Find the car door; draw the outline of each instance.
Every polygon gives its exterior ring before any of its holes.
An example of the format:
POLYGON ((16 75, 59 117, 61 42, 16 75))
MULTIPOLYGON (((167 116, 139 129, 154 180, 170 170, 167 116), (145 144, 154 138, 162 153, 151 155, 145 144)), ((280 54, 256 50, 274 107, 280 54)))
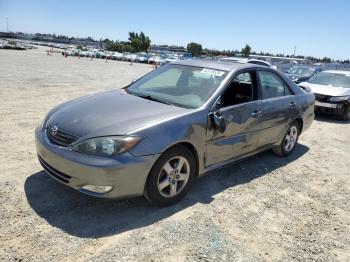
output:
POLYGON ((256 73, 252 70, 246 70, 238 73, 234 76, 223 93, 220 97, 217 107, 212 110, 211 116, 218 116, 224 119, 226 127, 222 132, 216 128, 209 125, 207 136, 206 167, 219 163, 235 159, 256 149, 258 136, 257 132, 257 126, 259 113, 259 101, 257 101, 256 73))
POLYGON ((260 69, 257 72, 259 91, 259 95, 261 99, 261 114, 259 118, 258 128, 261 130, 258 143, 258 148, 276 143, 281 138, 296 112, 296 101, 295 96, 284 80, 273 71, 260 69))

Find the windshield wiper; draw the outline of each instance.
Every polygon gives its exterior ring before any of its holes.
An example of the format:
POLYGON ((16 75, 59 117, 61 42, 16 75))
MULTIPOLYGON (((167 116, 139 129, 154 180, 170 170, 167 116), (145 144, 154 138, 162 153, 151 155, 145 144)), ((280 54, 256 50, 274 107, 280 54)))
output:
POLYGON ((171 103, 160 99, 154 97, 149 95, 144 95, 146 96, 140 96, 143 98, 153 101, 159 102, 164 104, 171 105, 171 103))
POLYGON ((149 95, 145 95, 133 92, 128 92, 131 94, 136 96, 141 97, 148 100, 159 102, 164 104, 171 105, 171 103, 167 101, 159 99, 153 96, 149 95))

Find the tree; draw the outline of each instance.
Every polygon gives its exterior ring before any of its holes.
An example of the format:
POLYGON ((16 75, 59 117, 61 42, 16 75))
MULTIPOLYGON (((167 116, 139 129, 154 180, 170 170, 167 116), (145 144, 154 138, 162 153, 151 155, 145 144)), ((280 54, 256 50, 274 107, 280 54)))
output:
POLYGON ((150 46, 151 41, 149 37, 147 36, 141 31, 141 32, 139 36, 141 43, 141 50, 146 52, 147 54, 148 49, 150 46))
POLYGON ((134 32, 129 32, 129 34, 128 32, 129 36, 128 38, 129 42, 131 42, 136 38, 138 38, 138 34, 134 32))
POLYGON ((327 63, 331 63, 331 58, 327 57, 324 57, 322 60, 322 62, 327 63))
POLYGON ((200 56, 202 52, 202 45, 198 43, 192 42, 188 44, 187 47, 188 52, 192 53, 192 56, 200 56))
POLYGON ((251 48, 247 43, 246 45, 243 49, 242 47, 241 54, 245 57, 249 57, 249 56, 251 52, 251 48))
POLYGON ((150 38, 147 36, 142 32, 140 32, 140 34, 133 32, 129 32, 129 36, 128 39, 133 48, 135 52, 139 52, 142 51, 147 52, 151 42, 150 38))

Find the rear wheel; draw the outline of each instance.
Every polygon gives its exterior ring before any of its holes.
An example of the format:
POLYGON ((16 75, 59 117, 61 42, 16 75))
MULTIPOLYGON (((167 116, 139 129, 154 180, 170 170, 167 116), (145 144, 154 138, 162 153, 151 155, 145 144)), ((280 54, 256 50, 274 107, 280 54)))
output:
POLYGON ((146 198, 153 204, 159 206, 166 206, 174 204, 180 200, 185 196, 193 182, 195 177, 196 167, 195 159, 191 151, 184 146, 180 145, 172 148, 163 153, 163 154, 155 163, 151 170, 147 181, 145 193, 146 198))
POLYGON ((277 146, 273 148, 273 152, 278 155, 281 156, 286 156, 290 154, 294 149, 297 143, 299 135, 299 127, 298 122, 294 121, 289 127, 280 145, 277 146))

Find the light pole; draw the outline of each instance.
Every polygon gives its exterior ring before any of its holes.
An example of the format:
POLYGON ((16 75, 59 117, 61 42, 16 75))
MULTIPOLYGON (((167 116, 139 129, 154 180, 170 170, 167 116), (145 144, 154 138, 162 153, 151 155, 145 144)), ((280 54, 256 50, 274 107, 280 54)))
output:
POLYGON ((296 46, 295 44, 293 55, 293 59, 295 56, 296 50, 296 46))

